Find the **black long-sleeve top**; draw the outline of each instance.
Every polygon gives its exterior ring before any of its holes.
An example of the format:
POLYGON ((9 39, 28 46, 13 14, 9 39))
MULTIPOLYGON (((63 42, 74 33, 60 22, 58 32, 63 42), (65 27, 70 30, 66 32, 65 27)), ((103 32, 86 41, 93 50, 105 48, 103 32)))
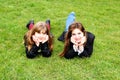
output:
POLYGON ((29 58, 33 58, 37 56, 38 54, 42 54, 43 57, 47 57, 51 56, 51 51, 50 51, 48 46, 48 42, 44 42, 46 43, 41 44, 41 42, 39 46, 36 46, 36 44, 33 44, 31 49, 29 51, 27 47, 26 48, 26 57, 29 58))
POLYGON ((87 41, 84 47, 84 51, 80 54, 78 55, 78 52, 75 52, 73 48, 73 43, 70 43, 69 49, 68 50, 65 54, 64 57, 68 59, 74 58, 76 56, 82 57, 80 58, 85 57, 90 57, 91 56, 93 51, 93 47, 95 36, 95 35, 89 32, 87 32, 87 41))

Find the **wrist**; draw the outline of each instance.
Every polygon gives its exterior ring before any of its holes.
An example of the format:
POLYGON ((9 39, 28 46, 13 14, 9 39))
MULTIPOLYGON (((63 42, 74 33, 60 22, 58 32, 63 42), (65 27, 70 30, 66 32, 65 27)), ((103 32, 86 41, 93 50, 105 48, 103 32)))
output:
POLYGON ((84 50, 84 47, 83 46, 79 46, 78 53, 79 56, 84 50))
POLYGON ((38 42, 36 43, 35 43, 38 48, 40 43, 39 44, 38 42))

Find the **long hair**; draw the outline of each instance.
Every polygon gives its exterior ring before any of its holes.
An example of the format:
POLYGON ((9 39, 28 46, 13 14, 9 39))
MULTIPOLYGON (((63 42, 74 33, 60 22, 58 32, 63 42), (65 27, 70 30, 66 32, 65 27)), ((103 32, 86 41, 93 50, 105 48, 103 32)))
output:
MULTIPOLYGON (((80 22, 75 22, 73 23, 69 26, 69 27, 68 31, 65 36, 65 40, 64 49, 60 55, 61 57, 64 56, 64 55, 68 50, 70 46, 70 42, 71 44, 70 39, 72 35, 72 31, 77 28, 78 29, 83 32, 83 33, 86 38, 87 41, 87 35, 85 30, 83 26, 80 22)), ((86 41, 83 45, 85 46, 86 41)))
POLYGON ((35 44, 35 43, 32 38, 32 35, 36 34, 34 33, 36 32, 40 33, 41 31, 45 32, 48 36, 49 37, 48 41, 48 45, 51 52, 53 48, 53 43, 52 45, 53 41, 53 38, 50 34, 50 32, 47 27, 47 24, 44 22, 37 22, 33 27, 33 28, 26 33, 24 37, 24 43, 25 45, 28 49, 29 51, 31 49, 33 44, 35 44))

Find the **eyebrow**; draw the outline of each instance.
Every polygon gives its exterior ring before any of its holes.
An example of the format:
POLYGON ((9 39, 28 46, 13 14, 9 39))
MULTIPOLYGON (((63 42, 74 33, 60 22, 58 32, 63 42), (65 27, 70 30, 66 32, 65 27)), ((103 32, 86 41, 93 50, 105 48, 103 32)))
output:
POLYGON ((75 33, 72 33, 72 35, 75 35, 75 33))

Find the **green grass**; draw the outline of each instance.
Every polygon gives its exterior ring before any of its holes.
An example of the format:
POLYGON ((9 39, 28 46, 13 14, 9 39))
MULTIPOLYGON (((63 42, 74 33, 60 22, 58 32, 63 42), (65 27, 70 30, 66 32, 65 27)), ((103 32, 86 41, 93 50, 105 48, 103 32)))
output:
POLYGON ((118 0, 63 0, 0 0, 0 79, 3 80, 120 80, 120 8, 120 1, 118 0), (75 58, 71 60, 68 60, 64 58, 60 58, 58 55, 63 49, 63 47, 64 43, 58 41, 57 39, 64 29, 65 25, 65 21, 68 15, 73 10, 76 14, 76 21, 78 21, 82 22, 87 31, 93 32, 96 36, 93 55, 89 58, 79 59, 81 58, 75 58), (41 56, 39 56, 34 59, 27 59, 25 55, 25 51, 23 43, 23 36, 27 30, 25 26, 26 24, 30 19, 34 19, 36 21, 34 22, 40 21, 44 21, 47 19, 51 19, 51 31, 53 35, 54 33, 54 48, 53 55, 49 58, 45 58, 41 56))

